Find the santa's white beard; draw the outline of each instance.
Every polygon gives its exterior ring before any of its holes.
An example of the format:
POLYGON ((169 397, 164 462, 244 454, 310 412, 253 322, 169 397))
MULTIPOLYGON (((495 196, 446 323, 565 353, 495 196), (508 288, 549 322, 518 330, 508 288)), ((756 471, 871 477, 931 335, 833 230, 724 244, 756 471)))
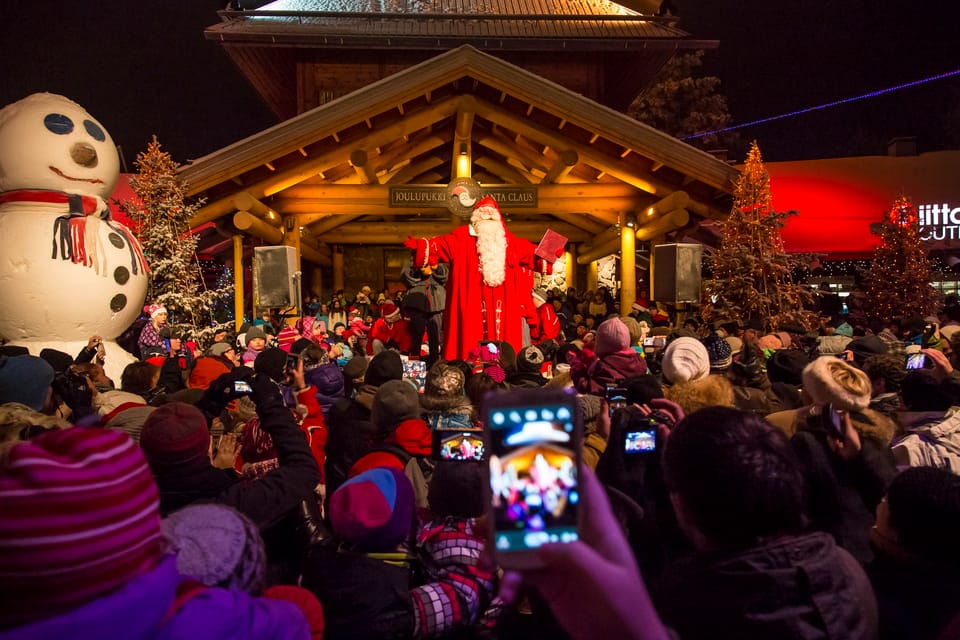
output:
POLYGON ((492 287, 500 286, 505 281, 506 236, 502 223, 498 220, 480 220, 473 224, 477 235, 477 249, 479 256, 482 273, 485 284, 492 287))

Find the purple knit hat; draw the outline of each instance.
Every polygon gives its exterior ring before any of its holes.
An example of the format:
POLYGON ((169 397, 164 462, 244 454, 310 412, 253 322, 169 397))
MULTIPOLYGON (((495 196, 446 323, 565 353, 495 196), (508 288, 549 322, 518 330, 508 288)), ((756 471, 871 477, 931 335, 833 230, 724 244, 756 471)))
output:
POLYGON ((624 350, 630 347, 630 335, 628 327, 618 318, 611 318, 602 322, 597 329, 595 343, 595 350, 598 357, 624 350))
POLYGON ((166 550, 160 524, 158 491, 140 447, 123 432, 105 429, 78 427, 48 432, 31 440, 14 444, 0 461, 0 630, 61 614, 116 589, 157 566, 166 550))

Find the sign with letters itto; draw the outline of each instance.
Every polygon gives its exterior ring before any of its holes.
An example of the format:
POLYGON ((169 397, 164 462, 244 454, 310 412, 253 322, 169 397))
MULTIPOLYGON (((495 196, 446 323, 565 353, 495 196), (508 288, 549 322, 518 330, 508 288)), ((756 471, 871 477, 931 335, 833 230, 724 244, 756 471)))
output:
POLYGON ((519 208, 536 208, 538 204, 538 193, 536 185, 513 185, 481 186, 471 179, 457 179, 449 185, 415 185, 393 186, 389 187, 389 208, 447 208, 453 213, 462 217, 469 217, 474 205, 482 198, 488 196, 493 197, 502 209, 519 208))

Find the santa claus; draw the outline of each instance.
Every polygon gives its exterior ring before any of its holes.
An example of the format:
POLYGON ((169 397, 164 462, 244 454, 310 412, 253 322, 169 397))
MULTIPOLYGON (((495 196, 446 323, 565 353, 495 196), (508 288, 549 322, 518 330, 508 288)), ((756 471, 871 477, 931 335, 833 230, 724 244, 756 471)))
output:
POLYGON ((536 268, 534 253, 536 245, 527 240, 515 236, 506 229, 499 207, 493 198, 485 197, 476 204, 469 224, 457 228, 448 234, 431 238, 409 238, 404 244, 414 252, 414 265, 422 269, 432 267, 441 262, 450 263, 450 274, 446 282, 447 298, 444 313, 444 343, 443 357, 448 360, 463 359, 483 341, 507 341, 518 351, 523 345, 523 329, 522 302, 530 299, 530 287, 521 290, 520 267, 536 268))

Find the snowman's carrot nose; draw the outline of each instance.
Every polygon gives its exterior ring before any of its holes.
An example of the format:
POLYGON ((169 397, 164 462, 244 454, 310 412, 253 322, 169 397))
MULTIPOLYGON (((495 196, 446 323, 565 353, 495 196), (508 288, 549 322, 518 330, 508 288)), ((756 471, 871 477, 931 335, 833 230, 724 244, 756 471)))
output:
POLYGON ((98 159, 96 150, 90 145, 86 143, 78 142, 71 147, 71 158, 78 164, 85 167, 96 167, 98 159))

